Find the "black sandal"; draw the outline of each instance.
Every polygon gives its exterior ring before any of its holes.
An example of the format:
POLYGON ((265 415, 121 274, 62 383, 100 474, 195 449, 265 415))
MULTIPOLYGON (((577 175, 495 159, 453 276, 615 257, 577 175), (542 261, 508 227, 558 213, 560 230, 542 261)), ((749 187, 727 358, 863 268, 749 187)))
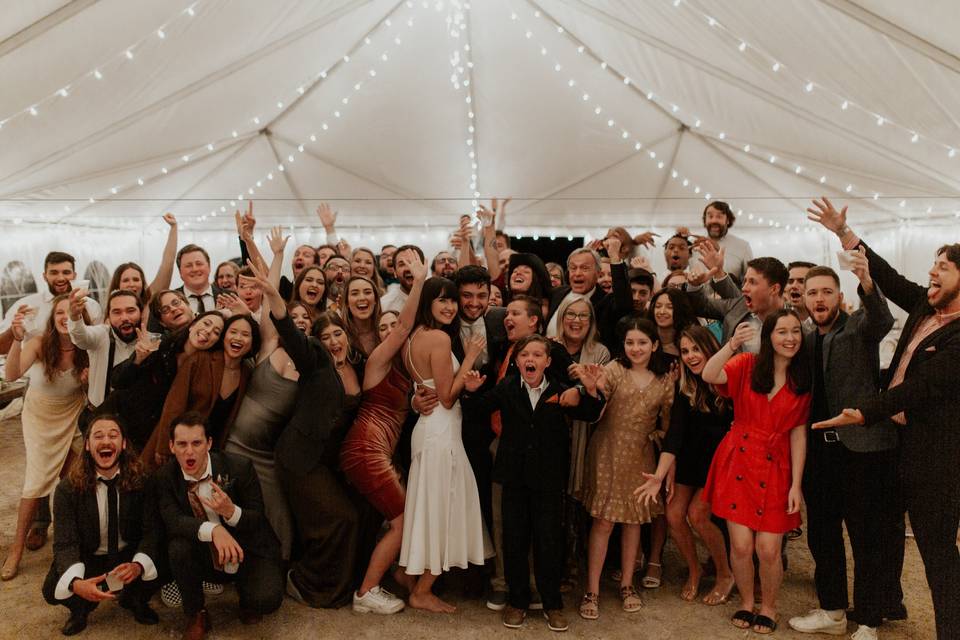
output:
POLYGON ((738 610, 731 618, 731 623, 736 627, 740 629, 749 629, 753 626, 757 616, 752 611, 744 610, 738 610))
POLYGON ((754 619, 754 622, 751 629, 756 633, 763 635, 771 634, 777 630, 777 622, 773 619, 767 616, 757 614, 754 619))

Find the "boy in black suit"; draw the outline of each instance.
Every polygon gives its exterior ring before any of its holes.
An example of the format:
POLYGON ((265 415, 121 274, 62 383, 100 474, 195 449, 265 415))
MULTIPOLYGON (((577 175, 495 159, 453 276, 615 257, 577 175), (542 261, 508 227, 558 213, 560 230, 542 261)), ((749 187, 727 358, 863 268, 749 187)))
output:
POLYGON ((61 631, 64 635, 76 635, 86 627, 88 615, 103 601, 118 600, 120 605, 130 610, 139 624, 151 625, 158 623, 158 616, 148 605, 158 573, 153 559, 157 557, 160 526, 155 504, 149 491, 144 488, 145 479, 137 457, 128 451, 122 428, 116 417, 102 415, 93 419, 87 431, 83 454, 75 460, 68 475, 59 484, 54 495, 54 559, 42 588, 43 596, 49 604, 66 606, 72 613, 61 631))
POLYGON ((168 537, 168 551, 171 570, 181 593, 188 625, 183 638, 201 640, 212 627, 205 606, 202 582, 235 582, 240 599, 240 620, 245 624, 257 624, 263 615, 275 611, 281 605, 284 588, 279 542, 264 515, 264 506, 258 478, 251 462, 244 457, 210 450, 212 442, 202 415, 190 412, 176 418, 170 427, 170 449, 175 458, 157 471, 156 482, 160 512, 168 537))
POLYGON ((532 540, 536 582, 549 628, 555 631, 566 631, 567 624, 562 614, 560 584, 564 558, 563 529, 563 494, 567 484, 569 433, 565 416, 592 422, 600 417, 604 401, 596 389, 599 367, 592 364, 581 368, 580 377, 583 384, 579 393, 562 396, 567 387, 544 374, 551 363, 549 340, 536 334, 520 339, 515 346, 517 372, 504 377, 492 390, 474 395, 486 378, 474 370, 467 375, 462 405, 465 413, 487 413, 500 410, 502 430, 492 477, 503 486, 502 506, 504 566, 508 589, 508 604, 503 613, 503 624, 511 629, 522 626, 530 600, 528 556, 532 540))

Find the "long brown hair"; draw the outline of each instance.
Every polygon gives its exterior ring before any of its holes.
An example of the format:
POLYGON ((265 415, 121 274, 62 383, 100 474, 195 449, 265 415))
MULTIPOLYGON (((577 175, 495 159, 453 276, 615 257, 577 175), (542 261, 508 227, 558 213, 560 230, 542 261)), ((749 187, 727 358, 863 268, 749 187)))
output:
POLYGON ((365 276, 355 276, 350 277, 345 286, 344 293, 342 315, 346 329, 350 335, 352 343, 356 344, 359 348, 361 344, 360 338, 361 330, 358 322, 350 308, 349 303, 349 295, 350 285, 356 281, 361 281, 370 285, 373 291, 374 299, 374 306, 370 317, 370 321, 375 337, 374 339, 377 346, 380 342, 377 327, 381 313, 381 295, 377 283, 365 276))
MULTIPOLYGON (((88 440, 94 424, 105 420, 114 422, 120 428, 121 434, 124 439, 124 448, 118 455, 120 478, 117 488, 120 491, 131 491, 141 489, 144 485, 145 472, 139 457, 131 451, 129 442, 126 437, 126 431, 118 416, 104 413, 96 416, 92 419, 84 437, 85 445, 88 440)), ((81 455, 75 457, 68 473, 68 479, 77 492, 93 491, 96 487, 97 477, 97 471, 92 454, 85 448, 81 455)))
MULTIPOLYGON (((55 325, 56 321, 56 308, 61 302, 69 301, 69 294, 60 294, 53 299, 50 313, 45 330, 41 339, 39 358, 43 366, 45 375, 48 381, 53 382, 58 371, 62 355, 60 337, 55 325)), ((89 361, 87 351, 75 346, 73 360, 73 374, 79 380, 84 369, 88 369, 89 361)), ((91 324, 86 308, 82 312, 82 321, 86 324, 91 324)))
POLYGON ((353 365, 362 362, 365 356, 354 339, 348 327, 342 318, 336 311, 331 310, 322 313, 318 315, 312 327, 313 335, 319 339, 323 330, 330 326, 336 326, 343 330, 347 337, 348 344, 346 361, 353 365))
POLYGON ((315 270, 319 272, 320 276, 320 280, 323 284, 324 290, 316 306, 313 307, 313 311, 318 314, 323 313, 326 309, 328 302, 328 292, 329 288, 326 283, 325 276, 323 269, 317 265, 309 265, 302 269, 295 279, 290 297, 289 302, 302 302, 300 295, 300 288, 303 281, 308 273, 315 270))
MULTIPOLYGON (((729 401, 715 392, 712 386, 704 381, 701 377, 692 373, 685 364, 681 364, 679 390, 689 401, 691 406, 700 413, 723 413, 729 407, 729 401)), ((678 348, 681 339, 686 338, 694 343, 703 354, 704 362, 708 360, 720 349, 720 345, 710 330, 698 324, 689 326, 680 333, 680 337, 677 341, 678 348)))
POLYGON ((142 287, 138 297, 141 302, 141 307, 148 305, 151 298, 151 292, 143 270, 139 265, 133 262, 121 263, 114 271, 109 286, 109 292, 117 291, 123 288, 120 285, 123 272, 129 269, 133 269, 137 271, 141 278, 142 287))

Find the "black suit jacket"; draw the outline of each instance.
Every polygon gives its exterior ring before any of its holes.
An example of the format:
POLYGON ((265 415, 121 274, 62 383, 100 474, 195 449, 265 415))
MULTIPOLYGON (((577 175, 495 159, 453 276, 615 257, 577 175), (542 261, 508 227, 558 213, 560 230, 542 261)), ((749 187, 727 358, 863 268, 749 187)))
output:
MULTIPOLYGON (((280 545, 265 515, 261 488, 252 462, 244 457, 228 453, 210 451, 211 476, 216 481, 220 478, 219 486, 242 511, 236 527, 225 526, 247 554, 274 559, 280 559, 280 545)), ((172 458, 156 472, 156 487, 160 512, 168 538, 180 537, 199 542, 198 532, 205 520, 195 517, 187 495, 187 482, 176 459, 172 458)))
POLYGON ((299 388, 294 412, 289 423, 282 432, 275 448, 276 462, 285 469, 297 475, 305 475, 322 463, 335 468, 338 463, 339 444, 331 441, 335 434, 343 412, 345 397, 343 386, 334 364, 327 351, 316 338, 307 336, 295 326, 288 315, 278 320, 271 315, 284 347, 299 372, 299 388))
POLYGON ((493 479, 505 486, 523 487, 544 491, 562 491, 566 489, 569 463, 569 428, 565 417, 591 422, 599 420, 605 400, 582 395, 578 407, 562 408, 557 401, 559 395, 570 387, 547 379, 548 383, 535 408, 531 406, 529 396, 517 372, 507 376, 492 389, 481 393, 464 393, 461 402, 464 412, 487 416, 498 409, 501 413, 502 431, 493 470, 493 479))
MULTIPOLYGON (((56 523, 53 542, 54 564, 57 574, 61 575, 71 566, 92 556, 100 545, 100 518, 95 490, 79 492, 68 479, 63 479, 55 489, 53 515, 56 523)), ((157 564, 160 539, 160 522, 153 493, 148 487, 133 491, 118 491, 119 501, 119 533, 129 549, 146 554, 157 564)))
POLYGON ((909 313, 892 361, 881 382, 882 394, 859 404, 866 423, 871 424, 895 415, 901 411, 905 412, 907 425, 902 430, 901 446, 906 464, 904 476, 914 482, 949 484, 956 488, 960 486, 960 395, 957 391, 957 381, 960 377, 960 321, 951 322, 933 332, 917 346, 907 367, 903 383, 891 389, 889 384, 919 324, 935 312, 927 300, 927 287, 909 281, 861 241, 866 250, 872 278, 890 300, 909 313))
MULTIPOLYGON (((509 345, 503 321, 507 312, 504 307, 490 307, 484 317, 484 324, 486 333, 488 361, 478 371, 487 378, 479 391, 491 389, 496 383, 498 367, 509 345)), ((465 448, 471 455, 477 452, 487 451, 495 435, 490 427, 489 415, 466 413, 463 415, 462 436, 465 448)), ((464 356, 464 347, 460 336, 459 325, 453 336, 452 347, 454 355, 462 362, 464 356)))
MULTIPOLYGON (((597 329, 600 341, 613 353, 618 349, 616 331, 617 324, 622 317, 633 312, 632 298, 627 271, 627 266, 625 262, 611 264, 611 274, 613 282, 613 289, 611 294, 607 294, 600 288, 596 287, 590 301, 594 309, 597 329)), ((548 322, 556 313, 563 300, 572 291, 569 286, 557 287, 551 296, 548 322)))

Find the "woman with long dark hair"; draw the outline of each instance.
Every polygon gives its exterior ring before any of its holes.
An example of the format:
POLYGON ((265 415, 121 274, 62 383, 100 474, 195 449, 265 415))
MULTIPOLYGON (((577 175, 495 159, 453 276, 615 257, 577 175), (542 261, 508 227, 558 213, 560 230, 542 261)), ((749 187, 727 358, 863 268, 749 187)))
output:
POLYGON ((733 415, 730 400, 720 395, 701 377, 705 364, 720 348, 711 331, 699 325, 691 325, 681 333, 679 342, 682 365, 678 388, 671 414, 671 424, 663 443, 663 450, 655 473, 645 473, 646 482, 634 492, 640 500, 657 502, 665 480, 667 484, 666 512, 671 534, 688 567, 688 579, 681 591, 681 598, 690 602, 696 598, 702 572, 691 524, 707 547, 716 569, 716 583, 714 589, 702 601, 710 606, 726 603, 734 585, 734 581, 722 532, 711 519, 710 505, 700 499, 714 454, 720 442, 729 430, 733 415))
POLYGON ((604 367, 604 392, 608 399, 605 412, 598 424, 587 451, 587 470, 582 502, 593 519, 588 544, 588 580, 579 611, 583 618, 593 620, 599 618, 599 585, 609 539, 615 524, 622 523, 620 596, 623 610, 629 613, 637 611, 644 605, 633 583, 633 572, 640 543, 640 525, 651 522, 663 510, 657 505, 641 505, 633 497, 633 490, 643 482, 643 472, 652 472, 656 465, 654 440, 668 428, 670 411, 675 387, 666 360, 660 351, 656 327, 647 319, 628 316, 620 321, 616 329, 622 346, 619 357, 604 367))
POLYGON ((302 302, 311 308, 315 314, 319 315, 325 311, 328 303, 327 288, 324 273, 321 267, 314 265, 303 268, 294 281, 290 302, 302 302))
MULTIPOLYGON (((89 362, 86 352, 72 344, 67 327, 69 294, 62 294, 52 299, 52 310, 43 333, 24 342, 23 312, 15 314, 11 327, 14 340, 5 364, 4 379, 11 382, 25 375, 30 381, 24 399, 21 419, 25 449, 25 476, 18 513, 15 537, 0 571, 0 580, 9 580, 17 575, 29 527, 35 516, 42 497, 50 495, 68 464, 71 454, 79 452, 80 438, 77 420, 86 403, 85 385, 89 362)), ((84 310, 84 320, 90 322, 84 310)))
POLYGON ((377 323, 381 311, 380 292, 375 283, 367 276, 352 275, 346 284, 346 301, 342 311, 342 316, 353 343, 358 346, 365 355, 370 355, 379 342, 377 323))
MULTIPOLYGON (((132 262, 121 263, 113 272, 107 293, 118 290, 132 291, 138 296, 143 307, 147 307, 154 293, 168 288, 171 283, 177 248, 177 222, 172 213, 165 213, 162 219, 170 226, 158 270, 152 281, 148 283, 143 269, 139 264, 132 262)), ((147 318, 143 319, 142 325, 147 327, 147 318)))
POLYGON ((661 351, 668 356, 675 362, 680 353, 679 346, 679 337, 686 328, 697 323, 695 314, 686 296, 682 291, 672 288, 665 288, 654 293, 649 302, 647 316, 657 327, 661 351))
POLYGON ((377 259, 373 251, 365 247, 358 247, 352 251, 350 259, 351 269, 351 276, 362 276, 368 279, 375 287, 380 297, 387 291, 377 267, 377 259))
POLYGON ((793 310, 781 309, 769 315, 762 324, 760 354, 734 353, 756 333, 747 323, 738 326, 733 336, 708 362, 703 371, 703 380, 717 386, 719 393, 733 399, 734 424, 717 449, 701 499, 711 504, 713 513, 726 520, 730 537, 731 562, 742 605, 731 620, 735 627, 771 634, 777 627, 777 598, 783 575, 781 548, 784 533, 800 526, 801 484, 806 452, 806 427, 810 404, 811 370, 809 358, 803 347, 803 335, 800 318, 793 310), (759 559, 762 600, 758 613, 754 613, 754 551, 759 559))
POLYGON ((458 398, 467 372, 471 370, 485 343, 484 339, 475 337, 466 345, 464 363, 458 362, 452 351, 451 333, 458 309, 458 291, 455 284, 446 278, 434 277, 426 281, 417 311, 414 330, 407 342, 404 358, 407 369, 415 384, 435 388, 440 404, 430 415, 421 415, 413 431, 411 442, 411 458, 405 503, 403 533, 399 564, 409 576, 419 576, 411 592, 409 602, 412 607, 438 612, 452 613, 456 609, 433 594, 431 588, 437 577, 451 567, 467 568, 469 564, 483 565, 488 547, 482 518, 476 481, 465 451, 461 435, 462 416, 458 398))

